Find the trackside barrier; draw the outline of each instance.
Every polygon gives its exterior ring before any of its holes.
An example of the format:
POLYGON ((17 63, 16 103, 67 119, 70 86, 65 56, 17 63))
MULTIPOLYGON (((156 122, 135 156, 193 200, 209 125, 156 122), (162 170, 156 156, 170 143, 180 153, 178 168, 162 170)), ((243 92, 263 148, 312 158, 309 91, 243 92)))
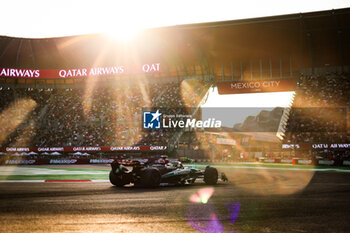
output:
POLYGON ((263 162, 266 163, 277 163, 279 162, 275 159, 270 158, 266 158, 266 160, 265 158, 263 162))
POLYGON ((313 164, 313 161, 310 159, 298 159, 297 163, 300 164, 305 165, 309 165, 313 164))
POLYGON ((289 164, 293 164, 293 159, 282 159, 281 158, 280 163, 289 164))
MULTIPOLYGON (((14 159, 8 159, 0 160, 0 165, 33 165, 56 164, 112 164, 115 160, 125 165, 132 165, 134 162, 134 160, 108 158, 104 159, 84 159, 78 158, 76 159, 71 159, 14 159)), ((339 163, 333 160, 320 160, 314 161, 310 159, 301 159, 295 158, 291 159, 269 158, 263 158, 259 158, 259 162, 266 163, 283 164, 306 165, 310 165, 314 164, 319 165, 324 165, 328 166, 337 165, 350 166, 350 160, 339 161, 339 163)), ((205 159, 201 160, 197 160, 196 163, 211 163, 212 161, 205 159)))
POLYGON ((211 161, 207 159, 199 159, 195 162, 202 163, 210 163, 211 161))
POLYGON ((318 164, 321 165, 334 165, 335 161, 333 160, 318 160, 318 164))
MULTIPOLYGON (((276 158, 268 158, 260 157, 259 160, 259 162, 266 163, 280 163, 284 164, 303 165, 310 165, 314 164, 321 165, 335 165, 335 161, 333 160, 320 160, 314 161, 311 159, 292 158, 288 159, 276 158)), ((350 165, 350 161, 344 161, 343 165, 350 165)))
POLYGON ((344 162, 343 160, 343 165, 348 166, 350 166, 350 161, 345 160, 344 162))

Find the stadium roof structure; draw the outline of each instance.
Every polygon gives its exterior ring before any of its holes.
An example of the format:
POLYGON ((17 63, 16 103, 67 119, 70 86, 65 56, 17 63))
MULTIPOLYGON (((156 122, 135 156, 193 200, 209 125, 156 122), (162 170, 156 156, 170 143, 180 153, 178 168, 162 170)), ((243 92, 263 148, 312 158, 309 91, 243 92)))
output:
POLYGON ((184 70, 192 70, 194 66, 202 66, 208 69, 220 68, 220 73, 226 73, 231 74, 233 68, 242 70, 250 65, 256 67, 260 65, 269 66, 278 66, 286 70, 291 68, 292 61, 293 70, 300 71, 301 67, 342 66, 350 64, 350 8, 334 10, 239 20, 174 26, 145 30, 132 40, 128 42, 119 42, 112 38, 105 35, 98 34, 42 39, 35 39, 4 37, 0 37, 0 67, 28 69, 62 69, 113 65, 120 64, 137 64, 156 62, 161 63, 167 72, 173 72, 175 67, 184 70))

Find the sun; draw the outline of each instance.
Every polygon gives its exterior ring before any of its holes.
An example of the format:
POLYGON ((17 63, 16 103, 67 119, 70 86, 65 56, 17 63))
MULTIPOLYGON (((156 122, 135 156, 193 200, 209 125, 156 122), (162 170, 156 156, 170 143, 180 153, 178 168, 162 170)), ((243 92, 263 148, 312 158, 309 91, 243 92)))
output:
POLYGON ((128 42, 132 40, 138 36, 142 30, 142 28, 134 25, 126 25, 122 26, 118 25, 114 30, 110 30, 107 32, 105 32, 105 34, 114 39, 123 42, 128 42))

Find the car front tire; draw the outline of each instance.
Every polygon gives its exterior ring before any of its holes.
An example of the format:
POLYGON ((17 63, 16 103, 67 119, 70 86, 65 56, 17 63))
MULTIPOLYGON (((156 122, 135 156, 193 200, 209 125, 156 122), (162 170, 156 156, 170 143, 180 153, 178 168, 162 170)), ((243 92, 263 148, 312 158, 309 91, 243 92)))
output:
POLYGON ((207 166, 204 172, 204 182, 208 185, 213 185, 217 184, 218 178, 218 173, 217 169, 209 166, 207 166))

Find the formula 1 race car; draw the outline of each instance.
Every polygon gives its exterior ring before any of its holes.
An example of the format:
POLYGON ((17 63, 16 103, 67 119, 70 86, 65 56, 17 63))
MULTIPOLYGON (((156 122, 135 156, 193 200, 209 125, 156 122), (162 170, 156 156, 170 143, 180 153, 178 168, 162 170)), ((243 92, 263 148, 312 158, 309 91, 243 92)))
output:
MULTIPOLYGON (((216 185, 219 177, 217 169, 210 166, 208 166, 203 170, 185 167, 180 162, 176 162, 163 164, 146 162, 145 164, 138 161, 133 161, 131 170, 119 162, 116 161, 111 164, 112 169, 109 175, 110 182, 117 187, 121 187, 128 184, 134 184, 135 186, 151 188, 160 186, 160 184, 173 185, 178 185, 193 184, 198 179, 203 179, 207 185, 216 185)), ((221 180, 224 181, 229 181, 228 180, 225 174, 221 172, 221 180)))

